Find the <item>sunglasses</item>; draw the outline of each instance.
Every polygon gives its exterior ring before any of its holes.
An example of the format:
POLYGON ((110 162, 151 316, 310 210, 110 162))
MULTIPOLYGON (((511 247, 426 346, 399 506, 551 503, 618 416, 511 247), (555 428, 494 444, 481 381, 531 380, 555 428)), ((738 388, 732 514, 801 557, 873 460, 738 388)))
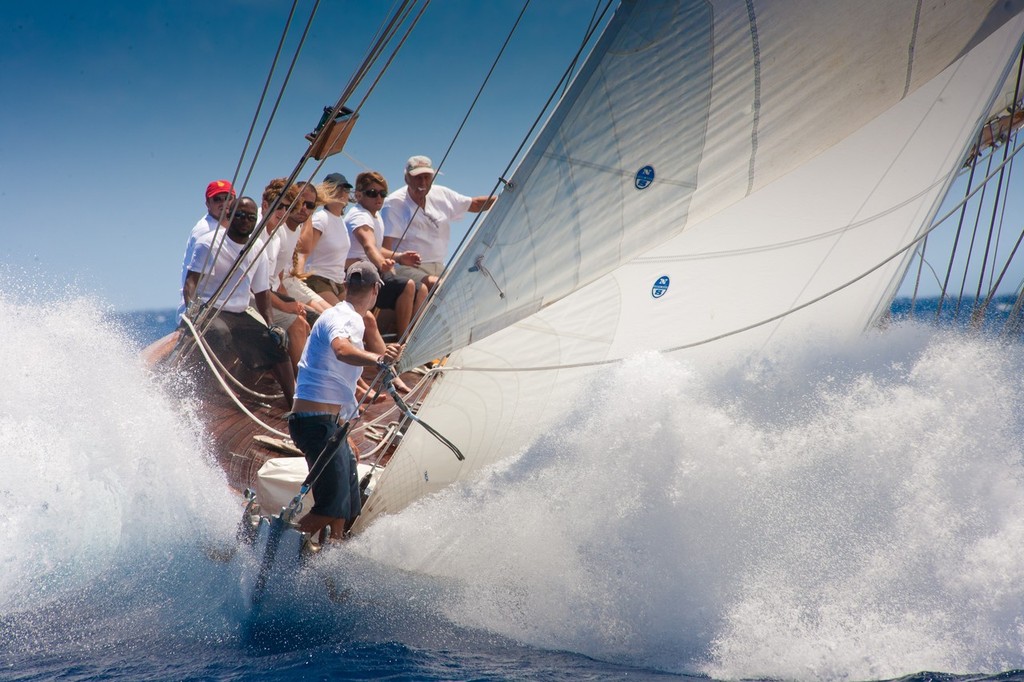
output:
POLYGON ((388 194, 386 190, 366 189, 367 190, 362 190, 362 194, 370 198, 385 198, 388 194))
POLYGON ((258 215, 255 213, 240 211, 235 212, 235 218, 252 222, 256 222, 258 215))
POLYGON ((227 193, 220 193, 209 198, 212 202, 222 203, 226 201, 231 198, 231 195, 227 193))
POLYGON ((309 210, 312 210, 316 208, 316 202, 305 201, 304 202, 300 202, 300 204, 309 210))

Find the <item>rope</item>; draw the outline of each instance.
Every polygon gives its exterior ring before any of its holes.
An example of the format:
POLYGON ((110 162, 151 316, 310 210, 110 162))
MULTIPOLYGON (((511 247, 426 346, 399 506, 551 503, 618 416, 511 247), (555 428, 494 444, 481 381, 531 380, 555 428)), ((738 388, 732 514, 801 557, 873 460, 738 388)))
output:
MULTIPOLYGON (((272 395, 262 394, 255 391, 246 386, 235 377, 223 364, 212 350, 203 337, 197 338, 197 343, 202 345, 209 353, 212 361, 221 375, 226 376, 230 383, 243 392, 255 398, 265 400, 276 400, 284 397, 282 393, 272 395)), ((214 367, 210 366, 211 370, 214 367)))
POLYGON ((206 360, 211 371, 217 379, 223 389, 225 394, 232 400, 239 409, 253 421, 268 431, 281 437, 290 439, 290 435, 282 432, 266 424, 255 415, 241 402, 230 388, 224 381, 220 374, 213 369, 212 363, 205 346, 200 340, 198 333, 192 323, 184 316, 182 320, 190 330, 195 337, 196 345, 206 360))

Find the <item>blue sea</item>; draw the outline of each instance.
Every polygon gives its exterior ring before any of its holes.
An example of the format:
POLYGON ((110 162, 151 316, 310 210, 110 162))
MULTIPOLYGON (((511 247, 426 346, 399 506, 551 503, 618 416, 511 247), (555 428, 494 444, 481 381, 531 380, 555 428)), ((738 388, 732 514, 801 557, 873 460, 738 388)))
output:
POLYGON ((593 394, 613 398, 573 405, 562 426, 472 485, 451 489, 374 524, 367 532, 274 584, 259 614, 247 609, 241 592, 253 562, 235 549, 234 533, 241 507, 209 453, 195 414, 202 407, 141 367, 137 351, 173 328, 173 311, 114 314, 87 297, 43 307, 0 301, 6 336, 0 416, 0 680, 548 680, 665 679, 878 680, 1024 679, 1024 348, 989 331, 972 333, 947 310, 936 327, 926 305, 920 322, 907 319, 908 302, 898 301, 893 322, 856 340, 795 348, 737 366, 697 366, 657 356, 639 356, 602 376, 593 394))

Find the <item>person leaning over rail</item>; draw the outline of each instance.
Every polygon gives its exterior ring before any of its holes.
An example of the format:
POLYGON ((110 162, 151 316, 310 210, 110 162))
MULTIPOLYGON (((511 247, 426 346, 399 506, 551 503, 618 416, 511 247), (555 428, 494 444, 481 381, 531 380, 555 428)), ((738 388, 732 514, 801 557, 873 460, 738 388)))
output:
POLYGON ((330 173, 316 189, 325 204, 313 214, 311 220, 304 225, 297 248, 298 258, 296 267, 306 273, 306 284, 329 303, 335 306, 343 297, 346 259, 351 245, 350 237, 343 218, 353 186, 340 173, 330 173))
MULTIPOLYGON (((184 252, 181 273, 180 292, 183 292, 185 282, 196 241, 199 237, 212 232, 219 227, 228 227, 235 194, 232 184, 226 180, 214 180, 207 185, 205 196, 207 211, 206 215, 201 218, 191 230, 184 252)), ((183 304, 178 310, 179 317, 186 311, 183 304)))
POLYGON ((257 308, 264 320, 272 320, 270 297, 269 263, 255 247, 239 258, 256 225, 258 208, 252 198, 243 197, 236 202, 233 218, 227 229, 220 228, 197 239, 184 286, 183 297, 185 306, 191 312, 199 305, 213 309, 212 314, 202 316, 201 325, 210 322, 203 335, 215 351, 232 350, 248 368, 255 370, 270 370, 281 387, 287 406, 291 407, 294 391, 294 373, 285 346, 286 334, 280 327, 270 327, 246 312, 251 292, 255 297, 257 308), (216 300, 210 300, 220 288, 216 300))
POLYGON ((300 362, 294 402, 289 420, 289 429, 293 442, 303 452, 313 476, 311 487, 315 502, 313 508, 297 522, 299 531, 315 534, 330 526, 330 540, 340 541, 346 528, 361 512, 361 496, 355 457, 345 437, 341 437, 333 452, 324 451, 330 439, 341 426, 338 422, 352 419, 357 414, 356 386, 364 368, 383 363, 391 364, 400 358, 404 346, 389 343, 382 354, 364 349, 364 316, 375 304, 382 281, 376 268, 368 261, 357 261, 347 269, 345 299, 320 316, 315 323, 300 362))
POLYGON ((414 250, 420 254, 421 262, 415 265, 403 264, 396 265, 395 271, 397 275, 410 278, 429 287, 434 286, 443 271, 450 244, 450 223, 460 219, 468 212, 476 213, 489 209, 496 200, 495 196, 468 197, 443 186, 434 184, 436 172, 427 156, 413 156, 407 160, 404 177, 406 184, 387 197, 381 211, 385 226, 384 248, 402 248, 414 250))

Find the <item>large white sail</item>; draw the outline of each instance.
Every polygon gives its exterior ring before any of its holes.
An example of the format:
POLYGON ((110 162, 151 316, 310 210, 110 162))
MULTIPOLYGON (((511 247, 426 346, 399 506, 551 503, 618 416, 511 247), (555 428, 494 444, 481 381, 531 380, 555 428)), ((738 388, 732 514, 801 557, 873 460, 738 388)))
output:
POLYGON ((362 524, 519 449, 560 417, 559 408, 601 364, 644 349, 721 353, 726 348, 758 348, 770 339, 827 330, 860 332, 885 309, 908 259, 909 248, 928 225, 997 95, 1024 34, 1021 2, 786 2, 624 2, 571 88, 492 212, 456 260, 439 299, 409 343, 408 362, 416 363, 456 350, 419 414, 464 450, 465 463, 414 425, 367 503, 362 524))

